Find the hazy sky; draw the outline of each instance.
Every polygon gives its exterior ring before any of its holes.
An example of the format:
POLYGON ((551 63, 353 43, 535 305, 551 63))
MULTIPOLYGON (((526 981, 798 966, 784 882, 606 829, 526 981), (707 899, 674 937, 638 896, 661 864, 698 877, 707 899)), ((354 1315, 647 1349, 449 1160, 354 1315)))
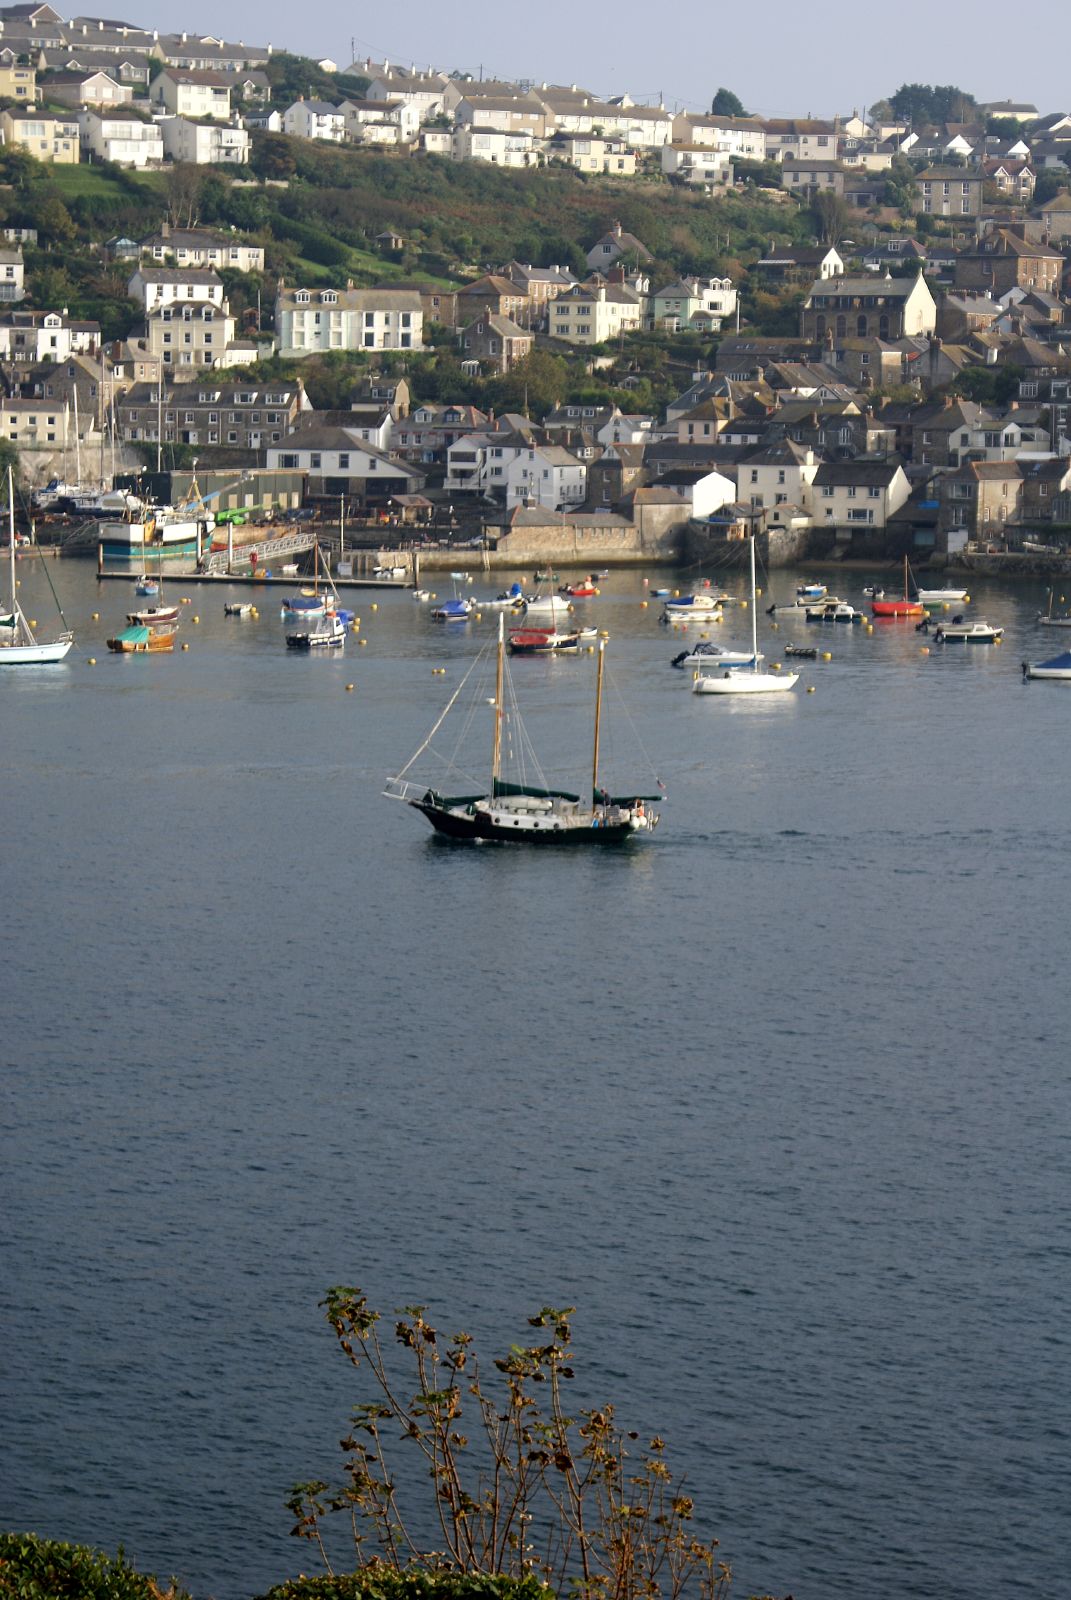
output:
POLYGON ((398 6, 358 7, 325 0, 307 10, 286 0, 132 0, 127 20, 163 30, 181 29, 276 45, 347 66, 353 55, 460 70, 583 85, 602 95, 630 93, 637 101, 662 95, 667 104, 706 109, 718 85, 730 87, 758 114, 818 115, 860 108, 908 81, 958 84, 981 100, 1026 99, 1043 111, 1071 109, 1066 63, 1071 33, 1071 7, 1063 0, 1039 0, 1030 8, 1028 29, 1007 31, 1008 9, 985 0, 966 11, 929 0, 902 0, 892 7, 850 6, 843 0, 765 0, 764 4, 711 5, 710 0, 676 0, 661 24, 649 4, 620 0, 616 6, 578 7, 573 0, 545 0, 533 7, 493 7, 477 0, 408 0, 398 6))

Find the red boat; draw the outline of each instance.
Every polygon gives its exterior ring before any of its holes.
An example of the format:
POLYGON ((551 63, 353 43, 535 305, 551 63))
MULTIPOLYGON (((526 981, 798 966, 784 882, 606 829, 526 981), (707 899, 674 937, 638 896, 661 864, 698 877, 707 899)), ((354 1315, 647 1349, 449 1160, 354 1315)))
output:
POLYGON ((510 633, 508 637, 508 646, 511 653, 545 653, 564 650, 577 650, 579 646, 579 633, 562 634, 552 630, 519 630, 510 633))
POLYGON ((597 596, 600 591, 591 579, 584 579, 580 583, 564 587, 562 592, 571 597, 588 597, 597 596))
POLYGON ((872 614, 877 618, 915 618, 927 616, 926 608, 917 600, 909 596, 909 581, 908 558, 904 557, 904 592, 902 597, 890 597, 874 598, 872 602, 872 614))

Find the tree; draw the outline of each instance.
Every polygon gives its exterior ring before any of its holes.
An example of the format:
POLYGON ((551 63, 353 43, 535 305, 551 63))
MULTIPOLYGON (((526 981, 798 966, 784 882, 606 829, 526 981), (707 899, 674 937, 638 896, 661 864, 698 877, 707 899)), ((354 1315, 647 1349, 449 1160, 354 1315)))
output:
POLYGON ((828 189, 816 192, 812 201, 811 210, 817 236, 821 244, 835 246, 843 238, 849 224, 849 208, 843 197, 828 189))
POLYGON ((282 133, 262 132, 253 135, 251 168, 255 175, 263 179, 287 179, 296 171, 296 162, 293 150, 293 140, 282 133))
POLYGON ((884 198, 886 205, 897 207, 904 215, 912 215, 918 195, 915 170, 905 156, 897 155, 893 159, 886 175, 884 198))
POLYGON ((1043 205, 1055 198, 1062 190, 1066 181, 1066 173, 1061 171, 1058 175, 1055 170, 1043 169, 1037 175, 1036 184, 1033 197, 1033 202, 1035 207, 1043 205))
POLYGON ((33 202, 30 208, 31 224, 37 228, 39 243, 45 245, 61 244, 75 238, 75 227, 69 211, 57 194, 46 194, 33 202))
POLYGON ((165 180, 165 194, 167 209, 167 220, 174 229, 190 229, 196 224, 204 179, 204 175, 195 163, 175 162, 168 171, 165 180))
POLYGON ((566 1389, 575 1372, 570 1309, 544 1308, 529 1320, 537 1342, 527 1347, 513 1345, 494 1365, 500 1377, 493 1385, 483 1373, 469 1334, 440 1337, 419 1307, 406 1307, 394 1323, 395 1358, 379 1337, 380 1316, 357 1288, 335 1287, 322 1302, 341 1349, 355 1370, 370 1377, 371 1397, 354 1408, 343 1448, 346 1481, 334 1489, 321 1480, 296 1485, 287 1504, 297 1521, 291 1532, 315 1543, 329 1572, 332 1568, 324 1539, 328 1515, 340 1511, 350 1527, 359 1565, 400 1574, 412 1569, 537 1580, 579 1600, 679 1600, 687 1590, 699 1600, 722 1600, 730 1570, 717 1556, 717 1541, 699 1539, 692 1530, 693 1502, 668 1470, 662 1438, 635 1446, 636 1434, 622 1432, 610 1404, 569 1415, 566 1389), (406 1490, 421 1481, 420 1468, 431 1489, 434 1554, 416 1534, 420 1516, 407 1502, 406 1490), (418 1473, 405 1473, 386 1458, 400 1432, 418 1473))
POLYGON ((719 87, 713 99, 711 110, 711 114, 716 116, 743 117, 748 115, 741 101, 734 92, 724 87, 719 87))
POLYGON ((973 96, 953 85, 944 86, 914 83, 902 85, 890 98, 889 104, 896 117, 917 125, 940 124, 950 121, 967 121, 977 104, 973 96))

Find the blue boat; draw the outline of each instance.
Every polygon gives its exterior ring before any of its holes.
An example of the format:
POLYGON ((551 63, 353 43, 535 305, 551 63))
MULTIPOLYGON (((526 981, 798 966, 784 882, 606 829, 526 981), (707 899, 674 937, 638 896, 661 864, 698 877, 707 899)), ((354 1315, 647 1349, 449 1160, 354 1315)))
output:
POLYGON ((432 618, 439 621, 448 622, 460 622, 468 620, 472 609, 472 603, 463 599, 453 599, 442 602, 431 611, 432 618))

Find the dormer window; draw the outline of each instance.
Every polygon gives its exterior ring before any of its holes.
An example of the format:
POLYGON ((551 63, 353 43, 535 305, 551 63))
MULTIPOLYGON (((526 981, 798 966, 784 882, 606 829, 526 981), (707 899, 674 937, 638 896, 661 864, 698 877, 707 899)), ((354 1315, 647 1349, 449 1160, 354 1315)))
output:
POLYGON ((333 291, 323 291, 321 295, 321 300, 324 305, 332 305, 337 303, 338 297, 337 292, 333 291))
POLYGON ((310 293, 305 290, 299 290, 295 295, 295 303, 304 305, 310 303, 310 293))

